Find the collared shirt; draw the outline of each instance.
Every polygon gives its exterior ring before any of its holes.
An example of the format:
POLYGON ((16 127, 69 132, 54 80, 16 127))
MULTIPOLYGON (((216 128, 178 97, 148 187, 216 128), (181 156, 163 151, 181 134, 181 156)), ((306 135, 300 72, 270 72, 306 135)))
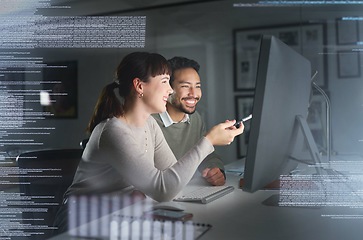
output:
POLYGON ((185 114, 183 119, 181 121, 177 122, 173 121, 171 117, 170 116, 166 110, 165 112, 159 113, 161 119, 165 127, 168 127, 175 123, 185 123, 185 122, 189 124, 190 124, 190 119, 189 114, 185 114))

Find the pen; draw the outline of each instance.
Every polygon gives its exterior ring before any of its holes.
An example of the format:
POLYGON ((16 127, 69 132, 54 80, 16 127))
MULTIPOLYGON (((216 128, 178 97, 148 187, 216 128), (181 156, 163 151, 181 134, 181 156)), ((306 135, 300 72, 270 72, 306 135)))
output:
POLYGON ((251 119, 252 119, 252 114, 249 115, 241 120, 241 121, 236 122, 234 125, 235 126, 237 127, 235 128, 239 128, 242 122, 245 122, 251 119))
POLYGON ((249 120, 252 119, 252 114, 250 114, 250 115, 242 119, 241 121, 244 122, 249 120))

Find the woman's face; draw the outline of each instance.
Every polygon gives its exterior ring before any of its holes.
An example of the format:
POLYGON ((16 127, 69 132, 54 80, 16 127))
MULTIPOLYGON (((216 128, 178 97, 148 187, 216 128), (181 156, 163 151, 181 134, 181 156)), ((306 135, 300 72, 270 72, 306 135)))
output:
POLYGON ((158 75, 154 77, 150 77, 150 78, 149 82, 145 83, 144 84, 144 94, 143 98, 146 105, 150 114, 154 113, 158 113, 165 112, 166 110, 166 103, 168 99, 169 96, 173 91, 169 83, 170 77, 167 73, 162 75, 158 75))

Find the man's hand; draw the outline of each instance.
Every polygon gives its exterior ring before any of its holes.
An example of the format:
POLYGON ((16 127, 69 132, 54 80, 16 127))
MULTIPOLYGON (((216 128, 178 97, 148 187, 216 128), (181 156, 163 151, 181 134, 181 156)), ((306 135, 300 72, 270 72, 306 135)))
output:
POLYGON ((225 184, 225 180, 224 175, 219 168, 207 168, 202 171, 202 175, 207 181, 208 182, 212 185, 216 186, 220 186, 225 184))

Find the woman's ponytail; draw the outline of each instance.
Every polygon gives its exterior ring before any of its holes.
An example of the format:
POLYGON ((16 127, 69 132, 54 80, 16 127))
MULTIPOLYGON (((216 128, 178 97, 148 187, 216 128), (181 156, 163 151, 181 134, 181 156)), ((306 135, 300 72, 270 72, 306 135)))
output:
POLYGON ((88 125, 87 130, 90 134, 91 133, 97 124, 108 118, 121 116, 123 112, 122 105, 119 100, 116 96, 115 93, 115 89, 117 89, 118 91, 119 86, 118 82, 114 82, 107 85, 103 88, 95 106, 92 117, 91 118, 88 125))

